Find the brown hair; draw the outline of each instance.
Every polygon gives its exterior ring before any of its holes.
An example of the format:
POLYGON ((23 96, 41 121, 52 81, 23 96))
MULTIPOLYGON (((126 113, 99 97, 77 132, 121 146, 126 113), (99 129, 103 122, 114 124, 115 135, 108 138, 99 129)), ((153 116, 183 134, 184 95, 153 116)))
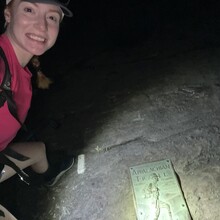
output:
MULTIPOLYGON (((11 9, 12 7, 12 3, 13 5, 14 0, 11 0, 5 7, 4 9, 8 9, 6 8, 11 9)), ((4 29, 6 29, 8 23, 5 21, 4 25, 4 29)))

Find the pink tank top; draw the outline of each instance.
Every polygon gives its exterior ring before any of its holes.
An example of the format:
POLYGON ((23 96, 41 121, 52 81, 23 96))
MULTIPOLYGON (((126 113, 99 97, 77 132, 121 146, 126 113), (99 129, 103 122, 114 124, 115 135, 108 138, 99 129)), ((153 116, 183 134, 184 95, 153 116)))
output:
MULTIPOLYGON (((11 74, 11 87, 13 94, 13 98, 17 106, 17 113, 19 118, 21 122, 25 121, 28 111, 30 107, 32 95, 31 74, 27 67, 23 68, 19 63, 15 53, 11 44, 7 36, 4 34, 0 36, 0 46, 4 51, 7 58, 11 74)), ((0 151, 6 148, 9 143, 13 140, 21 126, 11 114, 8 109, 7 101, 6 103, 5 101, 4 106, 0 107, 0 151)), ((0 82, 2 82, 4 75, 4 64, 2 60, 0 60, 0 82)))

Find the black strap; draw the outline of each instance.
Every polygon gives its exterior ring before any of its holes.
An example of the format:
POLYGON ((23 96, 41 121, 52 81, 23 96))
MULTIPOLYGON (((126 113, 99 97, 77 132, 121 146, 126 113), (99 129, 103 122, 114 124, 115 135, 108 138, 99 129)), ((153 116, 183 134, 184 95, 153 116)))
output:
POLYGON ((11 148, 9 147, 6 148, 2 151, 4 154, 13 158, 20 161, 25 161, 29 159, 30 159, 30 158, 24 155, 17 152, 11 148))
POLYGON ((5 72, 3 80, 0 86, 1 91, 0 92, 0 107, 3 105, 6 100, 7 100, 8 108, 13 117, 16 119, 24 130, 27 130, 26 126, 19 120, 17 113, 17 109, 15 101, 13 99, 11 88, 11 75, 8 62, 4 52, 2 48, 0 46, 0 55, 2 58, 5 64, 5 72))
POLYGON ((11 89, 11 76, 8 61, 7 63, 7 59, 4 52, 2 48, 0 46, 0 55, 2 58, 4 62, 5 66, 5 73, 1 86, 2 89, 10 91, 11 89))
POLYGON ((15 170, 15 171, 19 176, 21 180, 25 182, 25 183, 29 185, 30 183, 29 176, 21 169, 12 161, 6 156, 8 156, 17 160, 21 161, 25 161, 29 159, 31 159, 30 158, 15 151, 9 147, 7 147, 7 148, 0 152, 0 179, 1 177, 1 173, 4 167, 4 165, 10 166, 11 168, 15 170))

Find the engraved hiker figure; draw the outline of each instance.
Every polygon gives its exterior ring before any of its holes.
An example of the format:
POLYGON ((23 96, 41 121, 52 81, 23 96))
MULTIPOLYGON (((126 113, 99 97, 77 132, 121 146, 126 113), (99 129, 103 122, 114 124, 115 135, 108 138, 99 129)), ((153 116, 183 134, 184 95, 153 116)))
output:
POLYGON ((165 220, 163 219, 169 220, 173 220, 171 211, 170 206, 169 204, 165 202, 160 199, 160 189, 158 185, 159 177, 156 173, 152 173, 150 176, 150 180, 148 184, 146 185, 145 186, 143 190, 144 194, 144 198, 145 198, 147 202, 147 206, 151 206, 147 208, 147 216, 144 218, 147 220, 165 220))

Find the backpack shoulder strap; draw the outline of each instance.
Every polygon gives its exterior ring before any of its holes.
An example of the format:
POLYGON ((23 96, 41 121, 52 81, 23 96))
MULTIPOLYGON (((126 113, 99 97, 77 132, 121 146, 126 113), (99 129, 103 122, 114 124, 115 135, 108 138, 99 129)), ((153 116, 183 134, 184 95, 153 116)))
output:
POLYGON ((3 80, 0 86, 0 88, 6 90, 10 91, 11 89, 11 76, 8 63, 7 60, 7 59, 4 52, 2 48, 0 46, 0 55, 4 62, 5 66, 5 72, 3 80))
POLYGON ((7 100, 8 107, 10 112, 14 118, 18 121, 20 125, 24 128, 24 126, 19 119, 17 113, 17 109, 15 101, 13 100, 11 88, 11 75, 8 62, 4 52, 2 48, 0 46, 0 55, 2 58, 4 62, 5 66, 5 72, 3 80, 0 86, 1 91, 0 92, 0 107, 3 105, 6 100, 7 100))

